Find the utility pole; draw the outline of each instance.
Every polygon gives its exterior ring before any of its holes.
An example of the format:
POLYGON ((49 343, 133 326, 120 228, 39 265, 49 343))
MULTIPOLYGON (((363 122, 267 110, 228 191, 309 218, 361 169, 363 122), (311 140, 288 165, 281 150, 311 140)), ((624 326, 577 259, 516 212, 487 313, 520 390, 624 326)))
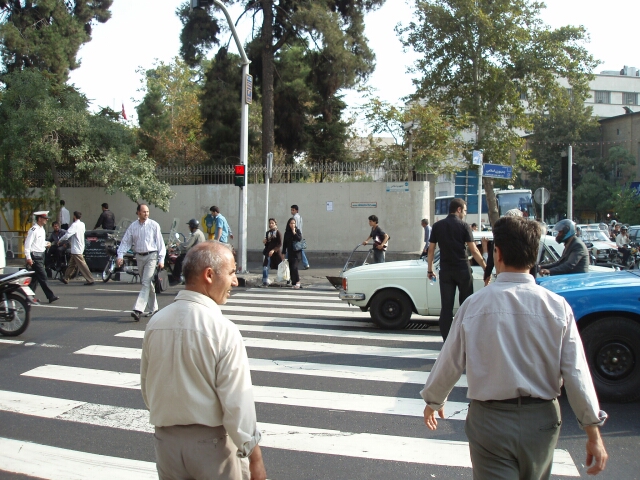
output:
POLYGON ((242 72, 241 119, 240 163, 245 166, 245 179, 244 186, 240 187, 239 203, 238 248, 238 258, 237 273, 247 273, 247 204, 248 184, 246 176, 248 161, 248 130, 249 108, 252 97, 252 78, 249 74, 249 66, 250 62, 245 52, 227 8, 218 0, 191 0, 191 8, 205 8, 209 5, 214 4, 223 11, 233 36, 239 53, 241 58, 242 72))
POLYGON ((572 170, 572 147, 570 144, 568 147, 568 171, 567 176, 568 180, 567 185, 567 218, 573 221, 573 201, 572 170))

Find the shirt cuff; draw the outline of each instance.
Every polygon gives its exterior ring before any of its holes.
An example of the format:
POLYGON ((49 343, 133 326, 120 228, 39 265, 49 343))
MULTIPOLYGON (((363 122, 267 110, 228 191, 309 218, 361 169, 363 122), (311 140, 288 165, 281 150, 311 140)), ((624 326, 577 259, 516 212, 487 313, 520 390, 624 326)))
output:
POLYGON ((260 430, 256 428, 254 433, 250 440, 246 442, 238 449, 237 453, 237 457, 241 458, 245 458, 250 456, 253 450, 258 443, 261 439, 261 434, 260 430))
POLYGON ((600 410, 598 413, 598 420, 597 422, 589 423, 584 423, 579 420, 580 419, 577 420, 580 427, 583 431, 585 427, 590 426, 596 426, 600 427, 604 425, 605 422, 608 417, 608 414, 604 411, 600 410))

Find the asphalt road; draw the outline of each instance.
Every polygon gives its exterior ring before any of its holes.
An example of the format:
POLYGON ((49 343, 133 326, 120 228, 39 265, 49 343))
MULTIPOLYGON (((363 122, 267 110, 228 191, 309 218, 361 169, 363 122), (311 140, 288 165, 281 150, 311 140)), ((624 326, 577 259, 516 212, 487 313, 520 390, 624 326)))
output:
MULTIPOLYGON (((331 479, 377 479, 472 478, 463 421, 466 411, 466 390, 462 384, 453 390, 446 413, 454 418, 441 421, 437 432, 428 432, 421 419, 423 405, 418 393, 443 343, 437 328, 432 324, 423 329, 399 332, 384 332, 374 328, 365 314, 340 302, 323 275, 338 273, 339 266, 302 271, 303 291, 283 288, 238 288, 222 311, 240 327, 250 358, 266 467, 270 480, 331 479)), ((80 281, 66 286, 54 281, 52 288, 62 299, 51 306, 34 307, 30 328, 17 339, 0 338, 0 453, 0 478, 111 479, 155 478, 153 440, 139 388, 139 349, 147 319, 135 324, 129 315, 140 285, 112 281, 85 288, 80 281), (22 343, 2 343, 6 339, 22 343)), ((640 420, 636 413, 638 404, 603 404, 610 418, 603 432, 610 457, 608 468, 599 478, 618 479, 640 478, 640 420)), ((587 477, 583 466, 585 437, 564 397, 561 402, 564 422, 556 454, 553 478, 587 477)), ((170 303, 180 287, 174 287, 159 296, 160 308, 170 303)))

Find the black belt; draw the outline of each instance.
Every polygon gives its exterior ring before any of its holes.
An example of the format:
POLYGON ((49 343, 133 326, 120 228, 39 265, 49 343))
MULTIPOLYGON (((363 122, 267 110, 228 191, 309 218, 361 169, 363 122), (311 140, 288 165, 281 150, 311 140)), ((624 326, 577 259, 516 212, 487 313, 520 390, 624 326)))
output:
POLYGON ((148 251, 150 252, 140 253, 136 253, 137 255, 142 256, 146 256, 152 253, 157 253, 157 251, 148 251))
POLYGON ((44 254, 44 252, 31 252, 31 256, 34 258, 43 258, 44 254))
POLYGON ((521 405, 538 404, 550 402, 554 401, 556 399, 543 399, 535 397, 527 396, 517 397, 508 399, 498 400, 489 400, 485 402, 490 403, 500 403, 521 405))

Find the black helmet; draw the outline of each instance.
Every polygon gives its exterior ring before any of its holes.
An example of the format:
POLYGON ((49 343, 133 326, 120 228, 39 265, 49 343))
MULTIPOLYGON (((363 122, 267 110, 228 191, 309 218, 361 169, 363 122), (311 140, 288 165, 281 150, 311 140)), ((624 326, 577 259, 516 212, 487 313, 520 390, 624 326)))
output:
POLYGON ((621 230, 622 231, 627 231, 628 229, 629 228, 625 225, 622 225, 621 230))
POLYGON ((197 228, 200 226, 200 222, 199 221, 195 219, 191 219, 187 224, 188 224, 190 228, 197 228))

